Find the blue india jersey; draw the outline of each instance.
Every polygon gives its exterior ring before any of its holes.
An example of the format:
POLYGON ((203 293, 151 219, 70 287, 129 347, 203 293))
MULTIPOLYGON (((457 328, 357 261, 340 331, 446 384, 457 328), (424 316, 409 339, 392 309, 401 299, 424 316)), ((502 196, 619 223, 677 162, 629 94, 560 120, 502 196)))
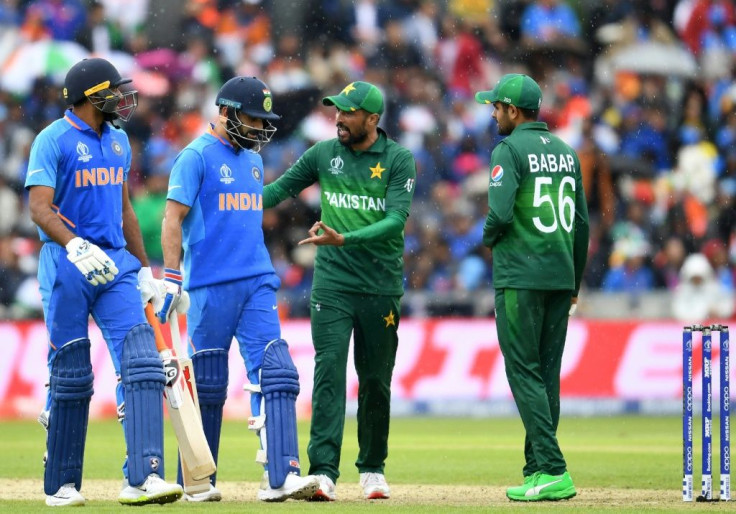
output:
MULTIPOLYGON (((74 234, 104 248, 124 248, 126 244, 122 229, 122 189, 131 165, 131 150, 127 135, 124 131, 105 122, 100 136, 69 109, 63 118, 55 121, 38 134, 31 148, 25 187, 48 186, 55 190, 52 208, 74 234)), ((50 239, 39 227, 39 234, 42 241, 49 243, 50 239)))
POLYGON ((231 144, 218 136, 210 126, 210 130, 193 141, 178 154, 171 172, 167 198, 189 206, 190 210, 182 225, 184 288, 188 289, 224 283, 274 272, 264 240, 262 226, 263 163, 260 154, 246 150, 236 151, 231 144))

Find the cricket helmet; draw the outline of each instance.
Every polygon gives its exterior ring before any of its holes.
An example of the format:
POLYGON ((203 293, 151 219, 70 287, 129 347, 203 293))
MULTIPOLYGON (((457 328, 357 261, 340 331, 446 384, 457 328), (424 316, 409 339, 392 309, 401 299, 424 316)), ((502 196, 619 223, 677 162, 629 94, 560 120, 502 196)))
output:
POLYGON ((120 92, 115 90, 120 86, 132 82, 132 80, 122 78, 115 66, 105 59, 99 58, 84 59, 73 66, 66 74, 63 91, 63 95, 68 105, 74 105, 86 98, 101 111, 105 114, 105 120, 110 121, 119 118, 125 121, 129 120, 137 106, 137 91, 120 92))
POLYGON ((253 150, 257 152, 269 142, 277 129, 270 123, 282 117, 273 112, 273 103, 271 91, 266 84, 254 77, 243 77, 239 76, 230 79, 222 86, 217 95, 215 104, 219 107, 227 107, 227 117, 226 130, 236 144, 242 148, 253 150), (261 129, 243 124, 237 116, 238 112, 263 120, 265 126, 261 129))

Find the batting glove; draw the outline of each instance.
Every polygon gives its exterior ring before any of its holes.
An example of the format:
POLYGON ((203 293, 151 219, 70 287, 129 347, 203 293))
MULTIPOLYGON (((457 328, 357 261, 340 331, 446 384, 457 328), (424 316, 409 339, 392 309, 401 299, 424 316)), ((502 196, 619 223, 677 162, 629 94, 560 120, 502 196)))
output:
POLYGON ((175 311, 181 297, 182 291, 181 287, 182 281, 182 273, 178 270, 169 268, 165 268, 164 273, 164 281, 165 293, 163 304, 156 315, 161 323, 166 323, 172 311, 175 311))
POLYGON ((66 248, 68 253, 67 257, 79 270, 90 284, 94 286, 111 282, 119 271, 114 262, 107 254, 96 245, 80 237, 76 237, 67 243, 66 248))
POLYGON ((185 314, 188 312, 190 305, 190 299, 189 294, 186 290, 182 290, 181 297, 179 301, 176 306, 176 312, 179 314, 185 314))
POLYGON ((160 308, 163 302, 162 286, 158 281, 153 278, 152 272, 150 267, 142 267, 138 273, 138 287, 144 309, 148 301, 152 303, 155 310, 158 306, 160 308))

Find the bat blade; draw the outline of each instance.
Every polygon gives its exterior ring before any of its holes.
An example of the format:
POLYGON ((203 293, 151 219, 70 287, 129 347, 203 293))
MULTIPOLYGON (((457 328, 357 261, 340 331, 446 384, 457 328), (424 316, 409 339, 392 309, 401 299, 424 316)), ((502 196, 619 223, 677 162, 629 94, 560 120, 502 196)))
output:
MULTIPOLYGON (((215 463, 204 433, 198 408, 195 404, 194 398, 184 379, 185 374, 182 367, 182 362, 178 360, 172 343, 172 348, 167 347, 150 303, 146 308, 147 319, 154 329, 157 348, 163 361, 166 375, 165 395, 170 418, 178 443, 183 462, 187 462, 192 477, 197 480, 205 479, 215 472, 216 468, 215 463)), ((175 313, 170 319, 172 336, 175 330, 178 338, 178 324, 175 313)), ((189 373, 191 374, 191 361, 189 361, 189 373)))

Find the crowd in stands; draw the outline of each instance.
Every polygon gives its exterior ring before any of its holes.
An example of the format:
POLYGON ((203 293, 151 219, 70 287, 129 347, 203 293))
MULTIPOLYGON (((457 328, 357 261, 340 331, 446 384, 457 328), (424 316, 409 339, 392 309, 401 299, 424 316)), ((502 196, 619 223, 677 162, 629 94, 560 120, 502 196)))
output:
MULTIPOLYGON (((125 126, 135 151, 128 184, 143 230, 147 251, 155 266, 161 266, 159 236, 169 170, 178 151, 201 132, 215 116, 214 96, 222 83, 233 75, 255 75, 273 90, 275 111, 283 116, 275 139, 263 152, 266 184, 276 178, 312 143, 335 136, 334 108, 322 107, 320 99, 354 80, 371 81, 381 88, 388 103, 380 126, 414 153, 418 168, 415 202, 406 229, 406 290, 432 293, 490 290, 492 253, 481 245, 481 230, 486 215, 489 154, 499 140, 490 108, 474 103, 473 92, 491 88, 504 72, 527 72, 539 82, 545 95, 540 118, 579 152, 592 225, 589 261, 583 291, 636 292, 677 289, 684 261, 693 254, 702 254, 722 287, 733 294, 736 255, 736 9, 730 0, 267 0, 0 0, 0 318, 37 315, 41 304, 34 278, 39 242, 28 215, 24 184, 29 147, 36 133, 64 113, 60 93, 65 61, 87 52, 110 59, 140 92, 138 111, 125 126)), ((264 213, 265 234, 275 268, 281 278, 285 312, 292 316, 306 316, 314 249, 295 245, 319 216, 319 192, 310 187, 296 199, 264 213)))

